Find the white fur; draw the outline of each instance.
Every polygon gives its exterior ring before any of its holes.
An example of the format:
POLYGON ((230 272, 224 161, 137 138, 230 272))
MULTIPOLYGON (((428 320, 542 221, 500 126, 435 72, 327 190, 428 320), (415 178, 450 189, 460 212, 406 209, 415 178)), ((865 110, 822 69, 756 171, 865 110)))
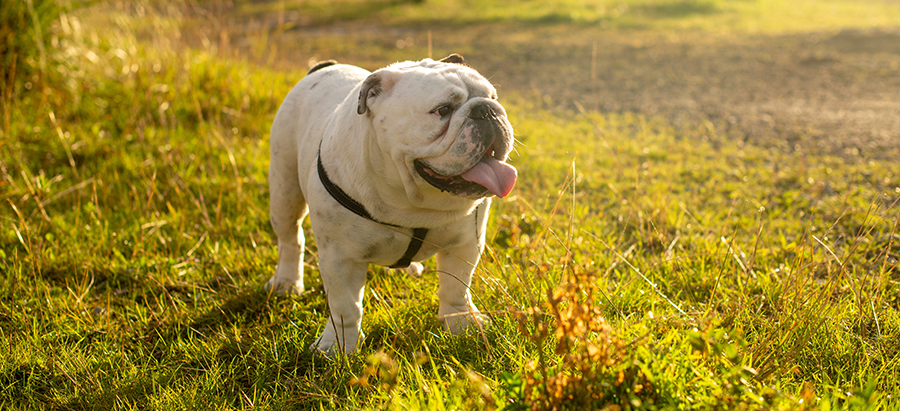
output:
MULTIPOLYGON (((430 228, 424 244, 412 261, 421 261, 437 254, 439 285, 439 315, 448 331, 459 334, 475 322, 482 323, 469 292, 472 274, 483 247, 490 198, 467 198, 442 192, 425 181, 414 171, 413 160, 428 159, 433 164, 449 166, 465 160, 449 150, 452 144, 464 137, 465 106, 486 100, 496 108, 495 91, 488 81, 467 66, 426 61, 399 63, 378 71, 384 85, 382 94, 368 98, 366 114, 357 114, 360 86, 370 73, 354 66, 336 65, 320 69, 301 80, 290 92, 277 112, 271 131, 271 161, 269 174, 271 222, 278 239, 279 262, 266 287, 279 292, 303 293, 304 236, 299 223, 309 213, 318 248, 318 262, 331 314, 315 348, 326 353, 353 352, 359 344, 365 282, 368 264, 391 265, 407 250, 413 226, 430 228), (316 158, 320 143, 323 163, 329 178, 380 221, 406 228, 389 227, 362 218, 338 204, 325 190, 317 173, 316 158), (456 94, 461 104, 447 125, 435 120, 431 109, 450 94, 456 94), (436 138, 442 128, 448 130, 436 138)), ((421 273, 421 263, 409 268, 411 274, 421 273)))

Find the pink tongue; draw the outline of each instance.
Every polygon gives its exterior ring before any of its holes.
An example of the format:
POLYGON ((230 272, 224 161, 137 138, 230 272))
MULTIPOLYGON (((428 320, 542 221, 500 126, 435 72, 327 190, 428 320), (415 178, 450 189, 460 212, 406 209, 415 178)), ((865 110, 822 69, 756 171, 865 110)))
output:
POLYGON ((459 176, 466 180, 483 186, 495 195, 502 198, 510 193, 516 181, 517 175, 517 170, 509 164, 497 160, 489 156, 486 156, 471 169, 459 176))

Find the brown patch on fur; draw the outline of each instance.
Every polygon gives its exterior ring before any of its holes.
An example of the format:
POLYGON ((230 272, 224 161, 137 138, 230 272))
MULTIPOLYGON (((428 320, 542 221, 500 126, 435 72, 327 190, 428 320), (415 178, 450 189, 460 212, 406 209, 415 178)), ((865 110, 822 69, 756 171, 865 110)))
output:
POLYGON ((446 63, 457 64, 461 65, 468 66, 462 56, 456 53, 454 53, 440 60, 440 62, 446 63))
POLYGON ((314 72, 327 67, 337 64, 337 61, 333 60, 325 60, 327 61, 323 61, 319 62, 312 67, 307 73, 307 75, 311 74, 314 72))

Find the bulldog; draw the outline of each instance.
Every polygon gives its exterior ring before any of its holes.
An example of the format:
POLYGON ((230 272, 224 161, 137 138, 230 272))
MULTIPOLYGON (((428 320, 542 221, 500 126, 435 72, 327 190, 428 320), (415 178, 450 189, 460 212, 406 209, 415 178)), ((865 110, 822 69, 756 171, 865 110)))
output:
POLYGON ((319 338, 311 347, 327 354, 354 352, 360 342, 364 288, 369 264, 406 269, 415 276, 422 272, 420 261, 436 256, 439 304, 438 317, 447 331, 454 334, 464 333, 468 327, 481 327, 484 321, 471 297, 469 286, 484 245, 486 224, 492 196, 507 197, 516 182, 517 170, 506 162, 514 141, 512 126, 492 84, 455 54, 438 61, 428 59, 396 63, 371 73, 358 67, 328 61, 317 65, 290 91, 277 112, 271 130, 271 160, 269 174, 271 224, 277 237, 278 265, 266 288, 279 293, 303 293, 304 236, 300 224, 307 214, 318 245, 318 265, 331 314, 319 338))

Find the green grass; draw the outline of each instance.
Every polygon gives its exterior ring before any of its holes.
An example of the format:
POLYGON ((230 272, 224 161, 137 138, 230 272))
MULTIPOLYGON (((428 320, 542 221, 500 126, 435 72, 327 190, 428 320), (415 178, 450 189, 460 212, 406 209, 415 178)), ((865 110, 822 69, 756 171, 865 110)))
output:
MULTIPOLYGON (((513 160, 521 175, 513 197, 495 202, 488 247, 477 272, 473 293, 480 307, 492 315, 493 325, 485 335, 450 336, 439 329, 434 272, 415 280, 373 266, 367 290, 364 326, 367 338, 359 354, 331 361, 306 350, 323 326, 327 307, 316 268, 315 239, 309 239, 307 294, 276 299, 261 288, 274 269, 276 252, 267 213, 268 128, 281 99, 304 72, 276 71, 213 53, 165 43, 178 22, 156 15, 137 20, 114 8, 105 20, 67 12, 66 23, 57 23, 46 69, 37 78, 20 78, 3 116, 12 120, 0 135, 0 397, 1 409, 277 409, 461 409, 569 405, 591 398, 595 409, 615 403, 626 409, 893 409, 900 390, 900 288, 897 261, 900 257, 900 164, 890 161, 850 162, 838 157, 740 143, 710 122, 675 128, 664 120, 625 113, 570 112, 512 92, 502 96, 519 140, 513 160), (134 35, 137 23, 158 29, 161 33, 147 38, 134 35)), ((777 28, 764 2, 687 2, 682 7, 712 4, 716 12, 696 17, 698 29, 731 15, 777 28), (753 7, 756 15, 730 11, 753 7)), ((527 20, 579 9, 583 3, 548 6, 529 1, 526 8, 466 12, 458 19, 527 20)), ((896 5, 834 2, 835 9, 848 10, 836 24, 865 24, 866 16, 895 14, 896 5)), ((392 3, 379 13, 409 22, 432 20, 412 10, 423 5, 392 3)), ((672 3, 649 2, 629 10, 662 10, 672 3)), ((321 21, 352 16, 320 12, 321 21)), ((819 14, 832 9, 799 3, 819 14)), ((427 2, 434 11, 452 3, 427 2)))

